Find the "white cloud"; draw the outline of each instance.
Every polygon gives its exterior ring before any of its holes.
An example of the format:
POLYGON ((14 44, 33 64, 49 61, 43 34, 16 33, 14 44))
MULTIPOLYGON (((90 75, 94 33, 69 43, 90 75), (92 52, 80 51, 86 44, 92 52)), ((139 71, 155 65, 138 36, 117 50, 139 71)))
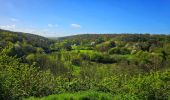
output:
POLYGON ((16 25, 14 24, 12 25, 4 25, 0 26, 0 28, 8 30, 12 30, 16 28, 16 25))
POLYGON ((58 25, 56 24, 48 24, 48 27, 52 28, 53 27, 58 27, 58 25))
POLYGON ((74 28, 81 28, 81 25, 77 24, 71 24, 71 27, 74 28))
POLYGON ((48 27, 53 27, 53 25, 52 24, 48 24, 48 27))
POLYGON ((15 22, 20 21, 18 19, 14 18, 10 18, 10 21, 15 22))

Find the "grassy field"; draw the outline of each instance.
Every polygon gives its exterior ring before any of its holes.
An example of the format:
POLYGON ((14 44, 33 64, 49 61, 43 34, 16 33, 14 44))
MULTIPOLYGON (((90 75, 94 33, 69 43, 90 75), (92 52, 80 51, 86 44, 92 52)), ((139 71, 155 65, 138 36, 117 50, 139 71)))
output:
POLYGON ((67 93, 55 95, 51 95, 46 97, 41 98, 37 98, 31 97, 27 99, 24 100, 112 100, 113 98, 114 97, 110 94, 103 93, 101 92, 89 91, 85 91, 83 92, 71 93, 67 93))

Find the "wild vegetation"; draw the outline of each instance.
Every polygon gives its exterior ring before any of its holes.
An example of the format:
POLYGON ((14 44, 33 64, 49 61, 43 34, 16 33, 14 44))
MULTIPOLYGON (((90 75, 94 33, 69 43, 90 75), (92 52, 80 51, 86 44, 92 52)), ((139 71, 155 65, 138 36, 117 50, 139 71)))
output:
POLYGON ((50 39, 35 35, 26 33, 22 33, 0 30, 0 100, 14 100, 18 99, 35 100, 52 100, 56 99, 63 100, 110 100, 114 99, 119 100, 166 100, 170 99, 170 35, 135 34, 90 34, 78 35, 54 39, 50 39))

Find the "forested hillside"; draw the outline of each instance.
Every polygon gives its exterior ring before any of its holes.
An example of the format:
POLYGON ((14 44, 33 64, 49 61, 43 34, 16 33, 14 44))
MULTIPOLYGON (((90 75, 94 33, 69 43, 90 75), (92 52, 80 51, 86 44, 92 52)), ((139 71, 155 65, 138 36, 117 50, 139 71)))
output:
POLYGON ((59 38, 55 40, 27 33, 23 33, 0 30, 0 100, 12 100, 21 99, 34 100, 38 99, 47 100, 114 100, 166 100, 170 99, 170 35, 137 34, 85 34, 59 38))

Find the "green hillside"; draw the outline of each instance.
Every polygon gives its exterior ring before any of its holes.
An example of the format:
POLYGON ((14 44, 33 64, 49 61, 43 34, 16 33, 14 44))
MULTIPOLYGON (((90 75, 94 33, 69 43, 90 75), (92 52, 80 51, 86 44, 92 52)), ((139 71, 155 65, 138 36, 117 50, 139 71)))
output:
POLYGON ((18 99, 39 100, 89 100, 138 100, 166 100, 170 99, 170 35, 159 34, 155 35, 151 34, 86 34, 64 37, 53 39, 27 33, 15 32, 3 30, 0 30, 0 100, 14 100, 18 99))

